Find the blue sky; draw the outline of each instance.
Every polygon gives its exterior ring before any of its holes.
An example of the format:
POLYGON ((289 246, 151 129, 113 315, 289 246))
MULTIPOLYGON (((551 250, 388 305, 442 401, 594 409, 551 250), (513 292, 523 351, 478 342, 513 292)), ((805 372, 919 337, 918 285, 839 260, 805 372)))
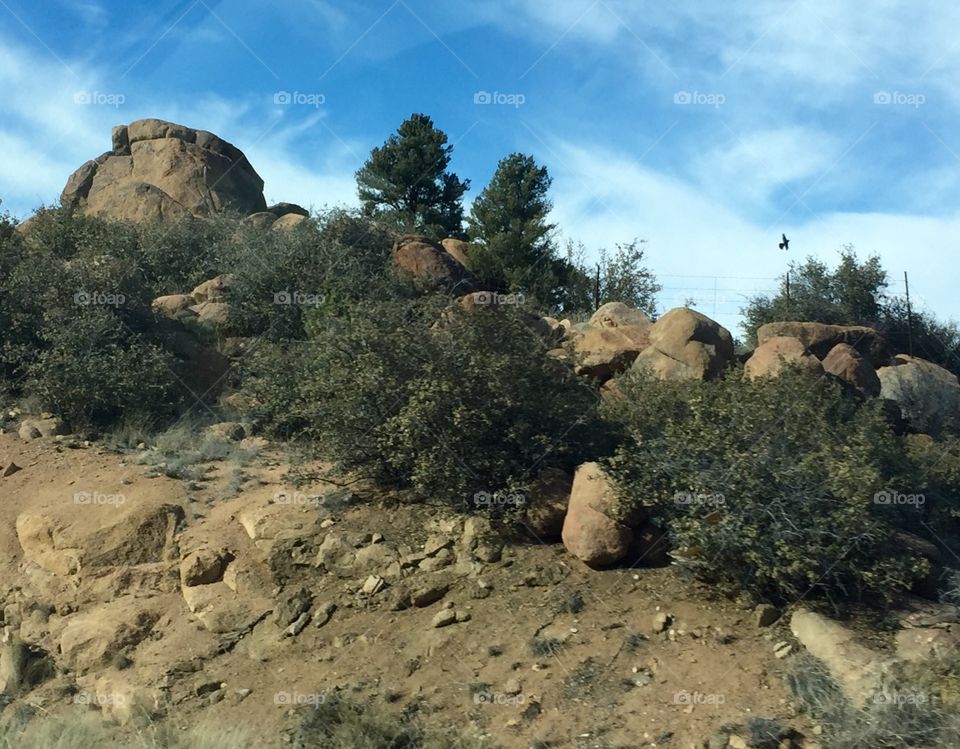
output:
POLYGON ((649 262, 667 287, 660 300, 667 309, 693 296, 699 309, 734 327, 745 294, 770 287, 789 257, 775 246, 782 231, 792 238, 791 257, 813 254, 832 262, 843 245, 879 254, 898 279, 908 270, 917 303, 946 317, 960 318, 960 296, 955 292, 960 176, 960 38, 960 8, 929 0, 854 2, 735 0, 722 4, 625 0, 489 0, 480 4, 431 0, 149 0, 0 0, 0 197, 5 208, 21 216, 55 200, 72 169, 109 148, 110 126, 155 116, 215 132, 242 148, 266 181, 267 198, 317 207, 356 203, 353 174, 368 153, 413 112, 428 112, 455 144, 453 169, 472 182, 471 197, 485 185, 501 157, 515 150, 531 153, 551 170, 558 238, 582 241, 589 252, 637 237, 648 241, 649 262))

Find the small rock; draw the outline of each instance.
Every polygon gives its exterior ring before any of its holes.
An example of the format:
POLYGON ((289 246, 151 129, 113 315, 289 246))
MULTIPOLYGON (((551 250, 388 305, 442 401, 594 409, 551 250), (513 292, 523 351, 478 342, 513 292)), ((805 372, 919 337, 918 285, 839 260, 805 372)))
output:
POLYGON ((336 604, 332 602, 327 602, 317 607, 314 617, 315 621, 315 626, 318 628, 324 626, 331 618, 336 609, 336 604))
POLYGON ((410 596, 410 602, 415 606, 419 608, 425 607, 442 599, 449 589, 449 585, 445 583, 425 586, 417 589, 412 592, 410 596))
POLYGON ((522 690, 522 686, 519 680, 515 678, 511 678, 506 681, 503 688, 506 695, 516 695, 520 694, 522 690))
POLYGON ((730 735, 728 742, 728 746, 731 749, 749 749, 747 742, 741 737, 737 735, 730 735))
POLYGON ((781 613, 779 609, 772 605, 768 604, 760 604, 754 610, 754 614, 756 626, 761 628, 770 626, 776 622, 780 617, 781 613))
POLYGON ((776 658, 781 659, 786 658, 793 650, 793 646, 787 642, 781 641, 774 646, 774 654, 776 658))
POLYGON ((659 612, 654 615, 652 627, 654 633, 657 634, 664 632, 668 627, 672 621, 672 616, 665 612, 659 612))
POLYGON ((284 635, 288 637, 298 636, 307 625, 311 619, 309 612, 304 612, 284 630, 284 635))
POLYGON ((433 618, 431 624, 433 628, 440 628, 451 625, 457 622, 458 618, 456 612, 452 609, 440 609, 433 618))
POLYGON ((456 622, 460 623, 464 623, 470 621, 472 617, 469 612, 456 612, 455 616, 456 622))
POLYGON ((22 470, 22 468, 13 462, 9 462, 0 472, 0 477, 6 478, 22 470))
POLYGON ((367 595, 374 595, 382 590, 386 585, 386 581, 382 577, 375 575, 370 575, 365 581, 362 587, 362 592, 367 595))

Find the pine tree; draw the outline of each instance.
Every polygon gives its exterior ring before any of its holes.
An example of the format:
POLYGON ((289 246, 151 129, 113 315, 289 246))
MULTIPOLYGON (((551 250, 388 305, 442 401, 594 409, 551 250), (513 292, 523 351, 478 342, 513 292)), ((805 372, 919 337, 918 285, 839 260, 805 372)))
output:
POLYGON ((424 233, 439 238, 450 236, 460 237, 463 233, 463 214, 462 197, 469 187, 469 180, 461 180, 453 173, 448 171, 452 150, 445 133, 435 127, 430 117, 423 114, 413 114, 382 146, 374 149, 366 163, 356 174, 359 195, 365 214, 384 219, 401 231, 424 233))
POLYGON ((484 282, 497 288, 529 294, 542 304, 554 307, 558 302, 557 295, 567 273, 566 262, 557 257, 553 236, 555 226, 546 220, 553 206, 546 195, 552 182, 546 167, 538 165, 531 156, 515 153, 502 159, 490 183, 475 200, 468 223, 470 239, 476 245, 471 257, 471 266, 484 282))

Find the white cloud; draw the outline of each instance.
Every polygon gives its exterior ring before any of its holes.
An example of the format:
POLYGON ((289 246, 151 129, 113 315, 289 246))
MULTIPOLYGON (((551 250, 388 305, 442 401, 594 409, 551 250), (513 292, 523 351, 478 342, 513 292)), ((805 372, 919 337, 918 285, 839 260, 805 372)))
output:
POLYGON ((649 240, 648 260, 666 288, 660 299, 665 308, 681 305, 687 297, 695 297, 698 308, 739 334, 739 309, 750 294, 776 288, 775 278, 785 271, 789 260, 813 255, 833 264, 843 246, 852 243, 861 255, 876 253, 897 281, 905 270, 910 271, 912 288, 918 300, 940 316, 960 318, 960 300, 956 298, 952 268, 956 260, 944 251, 945 238, 960 233, 960 211, 946 217, 888 213, 829 213, 774 229, 756 223, 708 195, 700 185, 671 177, 641 165, 628 154, 560 142, 543 159, 552 165, 562 161, 554 170, 554 219, 569 237, 584 241, 591 250, 638 238, 649 240), (776 247, 782 229, 792 240, 790 253, 782 252, 776 247))
POLYGON ((54 203, 71 173, 83 163, 110 149, 111 126, 153 116, 214 132, 243 149, 265 181, 268 198, 319 206, 354 201, 353 173, 357 162, 355 155, 366 150, 355 141, 334 135, 329 127, 320 123, 324 116, 322 109, 276 106, 270 97, 235 102, 213 95, 162 100, 112 90, 104 70, 70 61, 71 74, 54 57, 28 51, 0 39, 0 86, 7 92, 0 108, 0 148, 6 156, 0 162, 0 195, 4 209, 24 218, 40 205, 54 203), (117 106, 78 103, 77 94, 93 97, 119 94, 126 99, 117 106), (323 152, 323 161, 315 157, 323 152))

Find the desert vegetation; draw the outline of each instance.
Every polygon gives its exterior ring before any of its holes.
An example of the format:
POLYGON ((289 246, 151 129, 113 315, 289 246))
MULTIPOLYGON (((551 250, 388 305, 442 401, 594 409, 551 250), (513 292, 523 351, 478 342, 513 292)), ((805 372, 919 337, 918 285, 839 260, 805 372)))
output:
MULTIPOLYGON (((450 171, 452 145, 429 117, 417 114, 402 124, 356 173, 362 208, 307 212, 294 206, 150 220, 88 214, 85 195, 40 211, 23 226, 5 216, 0 225, 0 384, 7 422, 24 441, 72 434, 106 444, 154 477, 183 481, 192 495, 219 466, 233 466, 223 500, 255 490, 243 467, 277 444, 322 464, 324 482, 451 513, 463 531, 460 565, 475 578, 477 565, 499 563, 505 542, 521 553, 533 541, 561 541, 590 570, 672 564, 718 596, 750 602, 764 628, 801 602, 837 616, 879 616, 918 597, 956 607, 960 544, 960 331, 887 295, 890 280, 879 259, 844 251, 835 269, 812 259, 794 264, 777 294, 750 299, 744 311, 746 351, 716 322, 687 307, 658 313, 659 280, 646 263, 644 242, 628 239, 588 265, 573 247, 562 253, 550 217, 550 173, 527 154, 509 154, 468 210, 462 200, 470 183, 450 171)), ((873 747, 955 746, 956 649, 926 667, 898 664, 898 689, 937 693, 937 704, 851 707, 831 670, 815 659, 799 661, 788 679, 799 707, 824 727, 823 746, 847 749, 868 730, 873 747)), ((296 747, 410 749, 481 744, 337 699, 301 711, 291 740, 296 747)), ((336 608, 311 613, 312 596, 289 582, 316 569, 332 574, 354 549, 381 539, 258 537, 260 520, 245 520, 243 528, 267 550, 279 638, 297 637, 313 615, 325 625, 336 608)), ((243 737, 205 734, 112 740, 88 722, 49 723, 0 737, 6 746, 245 747, 243 737)), ((429 538, 430 553, 367 551, 402 579, 413 569, 435 572, 453 564, 453 540, 429 538)), ((777 721, 757 717, 740 729, 756 748, 800 739, 777 721)), ((182 589, 222 583, 233 551, 191 560, 204 569, 182 589)), ((588 696, 603 671, 590 659, 571 671, 566 692, 588 696)), ((564 653, 564 639, 537 631, 524 650, 539 663, 564 653)), ((450 584, 399 593, 394 612, 437 603, 450 584)), ((388 585, 379 571, 360 580, 358 606, 365 606, 388 585)), ((578 589, 554 615, 579 617, 588 606, 578 589)), ((435 629, 471 620, 451 605, 436 614, 435 629)), ((659 612, 653 634, 678 637, 666 612, 659 612)), ((626 652, 642 650, 647 638, 629 631, 626 652)), ((228 650, 263 621, 262 615, 222 648, 228 650)), ((791 643, 779 643, 777 659, 791 653, 791 643)), ((316 509, 318 497, 303 495, 301 504, 316 509)), ((191 614, 211 613, 191 598, 191 614)), ((217 507, 191 510, 200 519, 217 507)))

